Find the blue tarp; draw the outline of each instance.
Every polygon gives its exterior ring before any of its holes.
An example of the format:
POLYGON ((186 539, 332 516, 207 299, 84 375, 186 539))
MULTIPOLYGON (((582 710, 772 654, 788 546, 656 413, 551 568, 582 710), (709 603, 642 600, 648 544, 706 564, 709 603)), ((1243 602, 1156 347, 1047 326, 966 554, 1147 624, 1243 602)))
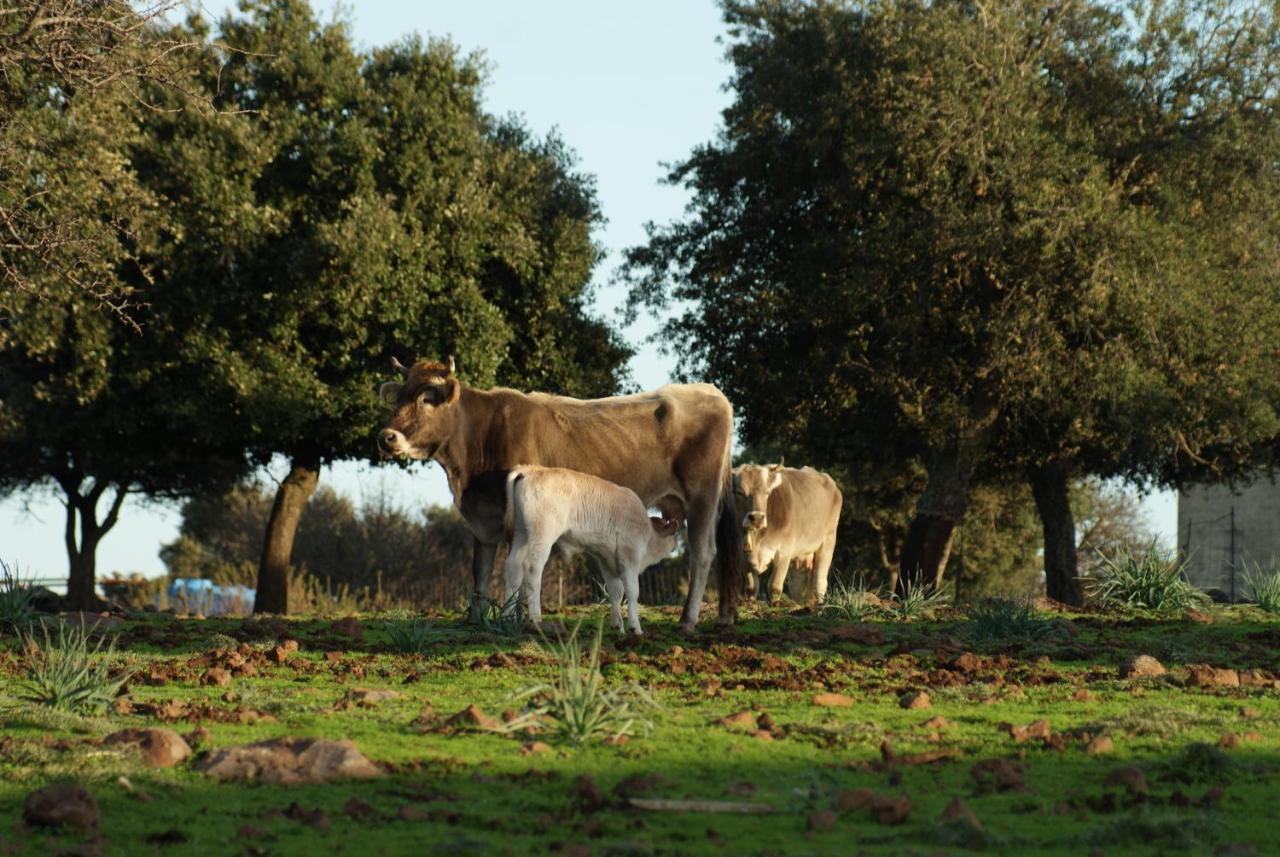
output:
POLYGON ((241 585, 215 585, 211 580, 192 578, 179 578, 172 581, 169 591, 170 607, 181 612, 198 613, 209 616, 246 614, 251 611, 256 593, 254 589, 241 585))

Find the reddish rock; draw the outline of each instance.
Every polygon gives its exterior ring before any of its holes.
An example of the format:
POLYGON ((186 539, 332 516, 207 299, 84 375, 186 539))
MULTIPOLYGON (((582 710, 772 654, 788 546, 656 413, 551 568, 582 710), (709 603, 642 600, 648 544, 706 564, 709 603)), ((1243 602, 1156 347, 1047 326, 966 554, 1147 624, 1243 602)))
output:
POLYGON ((1040 719, 1021 727, 1009 726, 1008 731, 1016 743, 1022 743, 1034 739, 1044 740, 1049 738, 1051 734, 1051 729, 1047 720, 1040 719))
POLYGON ((912 804, 910 798, 905 796, 897 798, 882 796, 877 796, 870 802, 869 806, 872 817, 881 825, 896 825, 904 823, 911 812, 912 804))
POLYGON ((362 638, 364 631, 362 623, 356 617, 346 617, 335 621, 330 626, 330 631, 338 635, 356 639, 362 638))
POLYGON ((100 824, 99 810, 94 796, 81 786, 73 784, 52 784, 31 792, 24 803, 23 820, 30 826, 51 826, 64 825, 86 833, 97 832, 100 824))
POLYGON ((814 832, 823 832, 831 830, 835 825, 838 819, 837 813, 831 810, 819 810, 810 814, 807 820, 807 830, 814 832))
POLYGON ((1086 745, 1085 750, 1086 754, 1090 756, 1096 756, 1110 753, 1114 751, 1114 743, 1111 737, 1104 735, 1093 737, 1086 745))
POLYGON ((321 739, 284 737, 267 741, 215 750, 199 765, 199 769, 215 779, 280 784, 329 782, 344 779, 368 779, 382 776, 382 771, 360 752, 350 740, 329 741, 321 739))
POLYGON ((130 746, 136 748, 145 764, 151 767, 170 768, 181 762, 191 755, 192 749, 184 739, 173 730, 165 728, 130 728, 110 734, 104 739, 105 743, 130 746))
POLYGON ((1188 667, 1188 686, 1200 688, 1225 687, 1240 687, 1240 681, 1238 673, 1233 669, 1216 668, 1206 664, 1196 664, 1188 667))
POLYGON ((1126 678, 1158 677, 1166 673, 1164 666, 1156 659, 1148 655, 1136 655, 1127 659, 1119 668, 1119 678, 1126 678))
POLYGON ((752 712, 747 710, 743 710, 722 718, 717 722, 723 727, 731 729, 744 729, 754 731, 758 728, 756 715, 752 712))
POLYGON ((852 624, 838 627, 832 630, 831 637, 832 641, 851 642, 861 645, 871 646, 884 644, 886 640, 881 630, 873 625, 863 624, 852 624))
POLYGON ((503 725, 500 721, 485 713, 475 705, 471 704, 461 711, 448 718, 446 722, 450 726, 476 728, 487 731, 502 731, 503 725))
POLYGON ((955 723, 940 715, 936 715, 921 724, 922 728, 940 730, 953 728, 955 723))
POLYGON ((816 706, 825 707, 850 707, 854 705, 854 700, 847 696, 836 693, 823 693, 812 696, 811 703, 816 706))
POLYGON ((920 690, 906 692, 900 696, 898 701, 900 708, 911 710, 921 710, 931 708, 931 701, 927 692, 920 690))
POLYGON ((1104 781, 1104 785, 1111 786, 1121 786, 1131 793, 1136 794, 1149 794, 1149 786, 1146 778, 1142 771, 1136 767, 1128 766, 1113 770, 1109 773, 1104 781))
POLYGON ((869 805, 874 798, 874 794, 870 789, 860 788, 859 789, 843 790, 837 795, 836 808, 841 812, 847 812, 859 810, 869 805))
POLYGON ((1023 765, 1004 759, 991 759, 977 763, 971 770, 971 775, 980 787, 993 789, 999 792, 1017 790, 1025 789, 1025 777, 1023 765))
POLYGON ((1239 747, 1241 743, 1241 736, 1236 733, 1230 732, 1222 735, 1217 743, 1218 747, 1224 749, 1234 749, 1239 747))
POLYGON ((533 741, 524 744, 521 748, 521 754, 526 755, 530 755, 536 753, 552 752, 551 746, 541 741, 533 741))
POLYGON ((948 665, 950 669, 968 674, 976 673, 980 667, 980 662, 978 658, 974 653, 966 651, 956 656, 948 665))
POLYGON ((942 812, 940 818, 944 821, 957 820, 976 830, 982 830, 982 824, 967 804, 958 797, 951 800, 942 812))
POLYGON ((1096 696, 1091 691, 1085 688, 1079 688, 1073 695, 1073 700, 1085 702, 1090 701, 1096 701, 1096 696))

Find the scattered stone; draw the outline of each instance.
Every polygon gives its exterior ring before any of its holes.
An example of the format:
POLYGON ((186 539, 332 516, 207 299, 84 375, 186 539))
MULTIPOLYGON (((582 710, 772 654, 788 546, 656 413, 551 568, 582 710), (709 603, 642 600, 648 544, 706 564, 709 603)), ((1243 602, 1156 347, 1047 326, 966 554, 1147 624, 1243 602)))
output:
POLYGON ((1044 740, 1050 738, 1051 730, 1048 720, 1040 719, 1021 727, 1016 727, 1009 724, 1003 724, 1016 743, 1023 743, 1029 740, 1036 739, 1044 740))
POLYGON ((504 727, 500 721, 485 713, 475 705, 471 704, 461 711, 448 718, 446 723, 451 726, 467 728, 476 728, 486 731, 501 731, 504 727))
POLYGON ((873 646, 885 644, 886 640, 881 630, 873 625, 865 624, 854 624, 837 627, 831 633, 832 641, 851 642, 861 645, 873 646))
POLYGON ((224 687, 229 686, 231 682, 231 675, 227 670, 220 667, 211 667, 202 675, 200 681, 202 685, 224 687))
POLYGON ((426 820, 429 817, 427 812, 420 807, 410 804, 402 804, 397 811, 397 816, 400 820, 410 822, 418 822, 426 820))
POLYGON ((1240 682, 1239 674, 1233 669, 1216 668, 1206 664, 1196 664, 1188 667, 1188 686, 1200 688, 1223 687, 1240 687, 1240 682))
POLYGON ((1241 743, 1241 736, 1233 731, 1222 735, 1217 743, 1218 747, 1224 749, 1235 749, 1239 747, 1241 743))
POLYGON ((944 821, 958 820, 974 830, 982 830, 982 824, 967 804, 961 798, 957 797, 951 800, 942 812, 940 818, 944 821))
POLYGON ((22 819, 30 826, 48 826, 65 825, 83 832, 98 832, 100 820, 98 805, 92 794, 79 785, 62 783, 45 786, 30 793, 25 800, 22 819))
POLYGON ((326 813, 318 808, 307 810, 294 801, 284 812, 285 817, 305 824, 320 830, 327 830, 331 827, 331 823, 326 813))
POLYGON ((382 776, 382 772, 347 739, 336 741, 311 738, 284 737, 266 741, 214 750, 199 766, 200 770, 216 779, 279 784, 328 782, 343 779, 368 779, 382 776))
POLYGON ((286 653, 293 653, 299 651, 299 642, 294 639, 285 639, 281 642, 281 646, 286 653))
POLYGON ((837 810, 841 812, 857 811, 869 805, 874 798, 874 793, 868 788, 841 790, 837 796, 836 805, 837 810))
POLYGON ((544 742, 540 741, 533 741, 523 744, 520 751, 522 755, 529 755, 537 753, 552 752, 552 747, 544 742))
POLYGON ((733 729, 745 729, 753 731, 758 728, 756 715, 752 711, 744 710, 719 719, 718 723, 726 728, 733 729))
POLYGON ((1005 759, 990 759, 977 763, 971 770, 971 775, 980 787, 984 789, 993 789, 1000 792, 1016 790, 1023 790, 1025 786, 1025 772, 1022 765, 1005 759))
POLYGON ((330 631, 336 634, 354 639, 358 639, 362 638, 364 631, 363 625, 355 616, 343 618, 335 621, 330 625, 330 631))
POLYGON ((766 712, 761 712, 758 716, 757 720, 759 729, 771 732, 779 731, 780 725, 766 712))
POLYGON ((820 810, 812 813, 808 816, 807 823, 807 829, 812 832, 825 832, 831 830, 835 825, 838 819, 837 813, 831 810, 820 810))
POLYGON ((349 702, 373 704, 386 700, 399 698, 403 695, 395 690, 368 688, 353 688, 347 691, 345 697, 349 702))
POLYGON ((773 734, 766 730, 760 730, 754 731, 753 737, 757 740, 768 742, 772 742, 774 738, 773 734))
POLYGON ((1086 688, 1079 688, 1073 695, 1073 700, 1084 702, 1095 701, 1097 697, 1091 691, 1086 688))
POLYGON ((138 750, 144 763, 149 767, 170 768, 181 762, 191 755, 192 750, 186 741, 173 730, 165 728, 130 728, 110 734, 104 739, 105 743, 132 746, 138 750))
POLYGON ((203 726, 199 726, 184 736, 184 740, 193 750, 198 749, 207 749, 212 743, 212 734, 211 730, 203 726))
POLYGON ((1210 624, 1214 622, 1214 617, 1210 614, 1189 608, 1184 615, 1184 620, 1198 624, 1210 624))
POLYGON ((1045 738, 1042 745, 1047 749, 1060 752, 1066 750, 1066 742, 1064 736, 1060 733, 1052 733, 1045 738))
POLYGON ((1086 744, 1085 749, 1086 755, 1093 756, 1108 754, 1114 751, 1114 743, 1112 737, 1105 735, 1101 735, 1093 738, 1086 744))
POLYGON ((572 793, 575 804, 585 812, 593 812, 607 807, 609 803, 593 779, 586 775, 580 775, 575 782, 572 793))
POLYGON ((980 662, 977 656, 973 652, 965 651, 958 655, 947 665, 949 669, 968 674, 976 673, 980 667, 980 662))
POLYGON ((927 692, 920 690, 915 691, 910 691, 900 696, 898 701, 899 707, 910 710, 925 709, 931 708, 931 701, 927 692))
POLYGON ((953 728, 955 723, 940 715, 935 716, 923 722, 921 726, 926 729, 941 730, 953 728))
POLYGON ((1165 675, 1166 669, 1158 660, 1148 655, 1136 655, 1127 659, 1119 668, 1119 678, 1129 678, 1155 677, 1165 675))
POLYGON ((836 693, 822 693, 813 696, 811 702, 813 705, 823 707, 850 707, 854 705, 854 700, 847 696, 836 693))
POLYGON ((909 797, 894 798, 885 796, 878 796, 873 798, 869 805, 871 815, 880 825, 895 825, 904 823, 911 812, 912 803, 909 797))
POLYGON ((361 798, 356 796, 351 796, 346 802, 343 807, 343 811, 347 816, 357 820, 366 820, 377 816, 378 812, 371 804, 361 798))
POLYGON ((1133 765, 1115 769, 1109 773, 1104 781, 1104 785, 1111 786, 1120 786, 1133 794, 1149 794, 1149 786, 1145 774, 1138 768, 1133 765))

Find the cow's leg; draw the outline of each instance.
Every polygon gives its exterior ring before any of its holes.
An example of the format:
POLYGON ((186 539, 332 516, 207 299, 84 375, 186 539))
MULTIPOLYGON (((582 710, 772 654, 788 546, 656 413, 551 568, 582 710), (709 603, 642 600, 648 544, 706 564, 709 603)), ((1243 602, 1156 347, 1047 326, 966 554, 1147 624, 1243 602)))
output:
POLYGON ((622 598, 625 593, 625 585, 621 577, 606 575, 605 582, 611 609, 611 622, 619 633, 623 633, 623 622, 620 607, 622 598))
POLYGON ((525 575, 526 557, 529 551, 529 541, 524 533, 516 533, 513 537, 504 567, 504 605, 514 605, 514 599, 520 592, 525 575))
POLYGON ((792 558, 790 555, 780 553, 774 556, 772 567, 772 573, 769 586, 769 603, 774 604, 781 600, 784 590, 785 582, 792 558))
POLYGON ((711 562, 715 549, 715 503, 700 501, 689 505, 687 523, 690 580, 686 603, 677 629, 684 633, 692 632, 697 623, 711 562))
POLYGON ((474 624, 480 624, 484 611, 484 600, 487 598, 498 546, 496 543, 485 543, 478 538, 474 540, 472 569, 473 575, 474 593, 470 604, 468 620, 474 624))
POLYGON ((639 588, 638 581, 640 570, 637 566, 632 566, 624 570, 623 582, 625 587, 628 604, 628 626, 630 631, 638 636, 642 634, 640 625, 638 608, 639 588))
POLYGON ((746 574, 746 588, 744 594, 744 598, 749 601, 754 600, 759 586, 760 579, 753 567, 748 567, 746 574))
POLYGON ((814 592, 816 603, 820 605, 824 602, 827 589, 829 568, 832 562, 837 535, 833 532, 827 536, 814 557, 813 577, 814 581, 814 592))

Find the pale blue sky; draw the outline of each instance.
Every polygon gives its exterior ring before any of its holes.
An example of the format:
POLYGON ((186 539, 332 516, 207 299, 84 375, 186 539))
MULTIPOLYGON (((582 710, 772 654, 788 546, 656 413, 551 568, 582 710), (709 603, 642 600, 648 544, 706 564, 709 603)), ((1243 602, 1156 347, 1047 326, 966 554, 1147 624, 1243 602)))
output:
MULTIPOLYGON (((449 37, 465 51, 482 50, 491 65, 485 107, 494 114, 520 113, 540 135, 554 128, 579 155, 581 170, 594 175, 607 224, 596 237, 611 254, 598 271, 597 310, 611 315, 623 295, 609 283, 620 249, 643 242, 645 221, 667 222, 681 214, 686 197, 684 190, 660 186, 661 164, 685 157, 696 144, 712 138, 729 95, 722 89, 730 71, 717 38, 724 32, 718 8, 712 0, 655 0, 642 4, 573 0, 469 0, 462 2, 363 0, 345 6, 357 43, 363 47, 381 46, 412 32, 449 37)), ((62 543, 63 509, 51 494, 0 501, 0 557, 37 577, 65 577, 66 561, 62 543)), ((163 572, 157 549, 176 535, 178 516, 172 506, 130 501, 99 549, 98 571, 163 572)), ((451 502, 443 476, 435 464, 410 471, 346 464, 324 471, 322 480, 357 498, 385 491, 404 506, 451 502)), ((645 389, 669 379, 672 362, 645 346, 632 364, 634 378, 645 389)), ((1170 545, 1176 525, 1176 506, 1171 493, 1148 499, 1149 516, 1170 545)), ((201 6, 215 19, 234 3, 205 1, 201 6)), ((637 344, 653 327, 644 320, 627 333, 637 344)), ((334 2, 314 3, 323 18, 333 16, 334 2)))

